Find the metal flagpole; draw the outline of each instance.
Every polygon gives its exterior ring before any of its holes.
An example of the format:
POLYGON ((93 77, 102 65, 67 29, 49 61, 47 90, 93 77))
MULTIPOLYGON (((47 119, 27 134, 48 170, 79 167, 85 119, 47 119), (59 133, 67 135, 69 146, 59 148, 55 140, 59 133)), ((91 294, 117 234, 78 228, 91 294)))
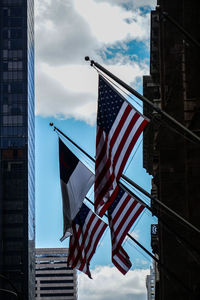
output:
POLYGON ((156 106, 148 99, 139 93, 116 76, 102 66, 98 63, 92 60, 87 56, 85 58, 86 61, 90 61, 91 66, 94 66, 103 72, 115 81, 122 86, 132 94, 136 96, 136 97, 144 102, 144 103, 149 105, 150 106, 157 112, 168 120, 173 124, 177 126, 192 137, 193 137, 194 140, 198 141, 199 144, 200 142, 200 137, 195 134, 186 127, 172 117, 164 111, 160 109, 160 108, 156 106))
POLYGON ((119 186, 121 186, 123 190, 127 192, 129 195, 135 199, 146 208, 153 214, 158 218, 161 223, 166 229, 169 233, 173 235, 178 242, 183 246, 184 246, 183 244, 187 245, 188 246, 188 250, 186 247, 186 249, 196 261, 199 265, 200 263, 199 254, 200 254, 198 249, 196 248, 182 236, 178 233, 170 228, 170 227, 159 214, 159 212, 158 211, 154 212, 154 210, 148 205, 144 202, 134 193, 127 187, 123 184, 124 183, 119 182, 119 186), (195 251, 198 256, 197 258, 193 251, 195 251), (181 239, 183 242, 183 243, 180 241, 181 239))
POLYGON ((163 11, 160 10, 160 6, 158 5, 156 8, 157 11, 165 18, 179 29, 187 39, 193 43, 193 44, 199 48, 200 48, 200 43, 188 32, 178 23, 170 16, 167 12, 163 11))
MULTIPOLYGON (((194 292, 182 282, 175 274, 171 271, 155 256, 150 252, 140 243, 134 238, 131 234, 127 233, 127 236, 135 243, 147 254, 153 259, 164 272, 165 276, 168 278, 167 274, 168 275, 182 286, 186 291, 186 292, 190 294, 194 292), (166 275, 165 273, 166 271, 166 275)), ((95 204, 87 197, 84 198, 93 205, 95 204)), ((108 218, 108 215, 105 213, 104 215, 108 218)))
POLYGON ((6 289, 0 288, 0 291, 13 295, 19 300, 20 300, 20 296, 18 291, 17 289, 10 279, 5 276, 6 275, 0 274, 0 278, 1 278, 8 282, 13 289, 15 291, 13 291, 6 289))
MULTIPOLYGON (((191 229, 195 231, 200 234, 200 230, 193 225, 178 214, 163 203, 161 201, 154 197, 141 187, 134 182, 129 178, 123 174, 122 174, 121 178, 123 179, 134 187, 145 195, 152 200, 161 206, 167 211, 170 213, 180 221, 186 225, 191 229)), ((71 139, 59 129, 58 128, 54 126, 54 131, 56 131, 58 132, 74 145, 77 148, 83 153, 91 160, 95 163, 95 159, 91 156, 79 146, 71 139)), ((53 126, 53 122, 48 125, 53 126)))
MULTIPOLYGON (((127 236, 133 241, 145 252, 157 263, 161 269, 166 272, 165 276, 168 278, 167 274, 168 275, 171 277, 184 288, 186 292, 190 294, 194 292, 182 282, 175 274, 171 271, 157 258, 150 252, 131 235, 128 232, 127 236)), ((66 135, 60 130, 56 127, 54 125, 54 131, 56 131, 60 133, 61 134, 75 146, 89 158, 94 162, 95 162, 94 158, 93 158, 79 146, 74 142, 66 135)), ((87 201, 88 201, 93 205, 95 204, 87 197, 85 197, 87 201)), ((53 122, 48 125, 53 126, 53 122)), ((145 208, 149 206, 145 204, 145 208)), ((108 217, 106 214, 104 215, 107 217, 108 217)), ((141 199, 140 202, 142 202, 141 199)))

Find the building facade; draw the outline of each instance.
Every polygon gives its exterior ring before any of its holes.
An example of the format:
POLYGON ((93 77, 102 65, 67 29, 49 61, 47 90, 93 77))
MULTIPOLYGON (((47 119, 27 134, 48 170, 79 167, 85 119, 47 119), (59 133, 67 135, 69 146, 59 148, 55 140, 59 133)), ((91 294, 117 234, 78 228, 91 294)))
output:
MULTIPOLYGON (((0 121, 0 162, 1 166, 0 179, 0 272, 6 279, 0 278, 0 289, 13 290, 10 283, 14 286, 21 300, 31 300, 35 299, 35 276, 34 271, 35 255, 34 251, 35 245, 35 207, 34 158, 34 0, 0 0, 0 112, 1 116, 0 121)), ((16 299, 11 294, 0 291, 0 299, 16 299)))
POLYGON ((44 249, 39 247, 36 251, 36 296, 35 300, 77 300, 77 279, 76 270, 71 268, 67 266, 67 262, 68 248, 48 248, 44 249))
MULTIPOLYGON (((144 76, 143 91, 144 95, 195 134, 200 136, 200 91, 199 87, 200 51, 198 44, 200 40, 200 1, 177 0, 171 1, 157 0, 157 9, 151 13, 151 33, 150 76, 144 76), (183 32, 182 28, 188 32, 197 43, 195 43, 183 32), (181 25, 180 29, 176 24, 181 25)), ((143 153, 144 157, 144 168, 153 176, 152 185, 152 194, 162 202, 196 227, 200 229, 200 187, 199 182, 200 154, 200 145, 184 132, 180 130, 150 108, 145 105, 144 110, 145 114, 151 118, 151 124, 144 137, 143 153)), ((159 269, 159 282, 156 286, 156 299, 163 300, 173 299, 190 300, 200 299, 200 267, 199 263, 200 243, 200 237, 196 231, 189 228, 167 213, 152 201, 152 208, 159 213, 165 223, 170 225, 171 229, 185 239, 186 243, 181 239, 177 239, 159 219, 158 224, 158 243, 154 245, 154 251, 164 265, 173 273, 173 277, 163 269, 159 269)))
POLYGON ((146 280, 147 296, 147 300, 155 300, 155 288, 156 284, 155 280, 156 282, 155 275, 155 264, 153 261, 153 266, 150 266, 150 274, 146 276, 146 280))

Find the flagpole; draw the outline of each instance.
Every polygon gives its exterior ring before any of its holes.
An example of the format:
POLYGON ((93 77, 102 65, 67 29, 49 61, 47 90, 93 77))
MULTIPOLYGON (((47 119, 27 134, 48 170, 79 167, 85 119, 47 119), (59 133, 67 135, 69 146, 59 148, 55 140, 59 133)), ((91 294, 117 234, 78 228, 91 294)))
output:
MULTIPOLYGON (((191 294, 192 292, 192 290, 188 287, 186 286, 184 282, 183 282, 170 270, 157 258, 143 246, 135 239, 128 233, 127 236, 131 239, 144 251, 153 259, 157 262, 160 267, 161 268, 169 275, 174 279, 184 288, 187 293, 191 294)), ((61 134, 67 139, 74 145, 77 146, 76 143, 75 143, 69 138, 60 130, 54 126, 54 131, 58 131, 61 134)), ((82 150, 84 149, 80 149, 82 148, 78 146, 77 148, 84 153, 89 157, 92 158, 87 154, 88 153, 82 150)), ((93 206, 95 204, 86 197, 87 200, 90 201, 90 202, 93 206)), ((53 126, 53 123, 48 124, 51 126, 53 126)), ((95 161, 93 158, 91 159, 94 161, 95 161)), ((106 217, 108 217, 107 214, 106 217)), ((166 275, 167 277, 167 274, 166 275)))
POLYGON ((173 235, 178 242, 184 246, 183 244, 184 243, 186 245, 190 248, 188 250, 186 247, 186 249, 197 262, 198 263, 200 264, 199 258, 198 259, 193 252, 194 250, 199 257, 199 251, 198 249, 197 249, 191 244, 185 238, 175 231, 172 230, 160 215, 158 211, 155 214, 152 208, 144 202, 134 193, 127 187, 123 184, 124 183, 119 182, 119 186, 133 198, 135 199, 146 208, 153 214, 158 218, 161 223, 166 229, 169 233, 173 235), (183 242, 183 243, 180 240, 180 238, 183 242))
MULTIPOLYGON (((181 285, 188 293, 192 293, 193 291, 184 284, 175 274, 171 271, 157 258, 140 243, 129 233, 127 233, 127 236, 135 243, 147 254, 158 264, 161 269, 167 273, 181 285)), ((87 197, 84 198, 93 205, 95 204, 87 197)), ((108 218, 108 215, 105 213, 104 215, 108 218)), ((165 276, 167 276, 166 274, 165 276)))
POLYGON ((200 43, 188 32, 177 22, 166 12, 165 11, 161 11, 160 6, 161 5, 157 5, 156 10, 166 19, 170 22, 181 31, 186 38, 193 43, 193 44, 199 48, 200 48, 200 43))
MULTIPOLYGON (((173 234, 177 240, 177 237, 183 240, 183 242, 189 246, 191 250, 192 250, 198 253, 198 250, 194 248, 191 244, 178 234, 174 232, 170 229, 169 228, 160 216, 157 215, 159 214, 154 213, 153 209, 140 199, 131 191, 126 187, 123 183, 119 182, 119 185, 131 196, 135 197, 138 202, 139 202, 148 209, 151 213, 156 215, 171 234, 173 234)), ((147 196, 158 203, 162 206, 163 205, 165 209, 169 209, 171 213, 176 213, 166 206, 161 202, 153 197, 147 192, 135 183, 130 179, 124 175, 122 173, 122 178, 127 182, 142 192, 147 196)), ((56 127, 54 125, 54 130, 57 131, 61 134, 68 140, 77 148, 83 153, 91 160, 95 163, 95 159, 91 156, 79 146, 71 139, 60 130, 56 127)), ((178 213, 176 217, 179 217, 178 213)), ((193 257, 195 256, 192 253, 193 257)), ((54 124, 50 125, 53 126, 53 125, 54 124)))
POLYGON ((8 282, 10 285, 14 290, 14 291, 9 290, 5 289, 0 289, 0 291, 1 291, 12 294, 12 295, 16 296, 17 299, 20 300, 20 296, 18 291, 14 284, 13 284, 11 280, 4 275, 0 274, 0 278, 1 278, 8 282))
MULTIPOLYGON (((159 200, 158 199, 154 197, 145 190, 123 174, 121 174, 123 175, 120 177, 133 186, 149 198, 157 203, 165 209, 170 213, 181 221, 191 229, 192 229, 198 233, 200 234, 200 230, 193 225, 167 206, 159 200)), ((91 160, 95 163, 95 159, 91 156, 78 145, 58 128, 54 126, 54 131, 56 131, 58 132, 74 145, 77 148, 83 153, 91 160)), ((53 123, 49 123, 50 127, 51 126, 55 125, 53 123)))
POLYGON ((185 223, 185 225, 186 225, 195 231, 199 234, 200 234, 200 230, 196 227, 181 216, 178 214, 173 210, 167 206, 158 199, 154 197, 141 187, 138 185, 125 175, 122 175, 122 178, 130 184, 136 188, 141 192, 152 200, 154 201, 165 209, 180 220, 181 221, 185 223))
POLYGON ((177 126, 185 132, 191 136, 197 141, 200 143, 200 137, 195 134, 186 127, 172 117, 164 111, 159 108, 159 107, 154 105, 151 101, 139 93, 123 81, 106 69, 98 63, 93 60, 90 60, 89 56, 86 56, 85 59, 86 61, 90 61, 90 65, 93 66, 93 65, 97 68, 99 69, 114 80, 115 81, 122 86, 127 90, 145 103, 152 107, 154 110, 177 126))

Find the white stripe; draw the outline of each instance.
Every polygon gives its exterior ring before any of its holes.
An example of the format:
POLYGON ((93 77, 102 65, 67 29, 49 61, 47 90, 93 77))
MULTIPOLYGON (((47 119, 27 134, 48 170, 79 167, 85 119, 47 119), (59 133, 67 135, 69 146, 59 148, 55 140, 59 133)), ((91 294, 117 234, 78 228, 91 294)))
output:
POLYGON ((82 228, 82 232, 86 233, 85 232, 87 227, 87 225, 93 213, 90 209, 89 212, 85 220, 84 224, 82 228))
MULTIPOLYGON (((98 145, 96 145, 96 153, 101 153, 101 151, 104 145, 104 142, 106 138, 106 134, 103 130, 101 136, 101 137, 98 143, 98 145)), ((98 130, 97 135, 99 134, 99 130, 100 132, 101 130, 98 126, 98 130)))
MULTIPOLYGON (((126 213, 129 209, 134 201, 132 198, 130 200, 126 205, 122 211, 119 217, 119 219, 118 217, 113 227, 113 228, 115 232, 121 223, 121 221, 124 217, 126 213)), ((133 214, 131 211, 131 216, 133 216, 133 214)))
POLYGON ((97 188, 96 186, 95 193, 95 194, 99 194, 102 189, 102 187, 103 189, 108 180, 110 176, 109 170, 107 170, 106 174, 104 176, 98 186, 97 188))
POLYGON ((117 175, 121 166, 122 161, 125 154, 133 138, 139 127, 143 121, 144 120, 143 117, 140 116, 133 127, 123 147, 123 150, 121 152, 116 165, 115 170, 115 175, 117 175))
MULTIPOLYGON (((126 102, 124 102, 113 124, 108 135, 108 139, 107 146, 105 154, 98 167, 98 173, 100 173, 105 165, 105 162, 108 160, 110 147, 110 143, 113 135, 120 120, 121 119, 124 112, 127 106, 128 106, 126 102)), ((106 135, 104 135, 103 139, 104 140, 100 142, 103 144, 105 143, 106 135)), ((111 168, 110 172, 112 173, 112 166, 111 164, 111 168)), ((116 142, 115 140, 115 144, 119 138, 119 136, 118 136, 116 142)), ((98 148, 96 149, 98 149, 97 153, 100 153, 98 148)), ((111 153, 111 161, 112 159, 112 151, 111 153)), ((104 130, 103 133, 105 133, 104 130)))
POLYGON ((121 119, 128 105, 128 104, 125 100, 123 104, 121 107, 120 111, 119 111, 117 116, 109 132, 109 140, 111 139, 115 131, 117 126, 119 123, 119 122, 121 119))
MULTIPOLYGON (((78 253, 77 245, 74 249, 74 252, 72 257, 69 261, 69 264, 71 261, 71 265, 76 258, 78 253), (74 256, 75 259, 73 259, 74 256)), ((74 236, 71 237, 72 241, 71 239, 72 245, 75 245, 75 240, 74 236)), ((76 233, 79 227, 79 225, 76 225, 76 233)), ((82 239, 80 238, 77 240, 79 241, 82 239)), ((80 243, 78 245, 80 248, 80 243)))
POLYGON ((91 253, 94 249, 94 245, 96 241, 99 237, 101 231, 104 225, 104 224, 102 221, 98 228, 93 237, 92 242, 90 246, 89 250, 87 254, 87 257, 88 259, 91 253))
POLYGON ((85 249, 87 246, 89 241, 90 235, 91 237, 92 231, 93 229, 96 224, 97 221, 96 218, 94 218, 91 224, 90 225, 90 226, 87 232, 87 236, 85 240, 85 249))
POLYGON ((130 269, 126 266, 128 265, 126 265, 121 261, 117 255, 114 255, 113 257, 113 261, 114 260, 126 271, 127 271, 130 269))
POLYGON ((123 225, 121 229, 117 235, 116 243, 112 246, 115 247, 116 247, 117 242, 119 241, 126 228, 130 221, 134 216, 138 210, 141 206, 140 202, 139 204, 138 202, 137 204, 133 210, 130 214, 128 218, 127 218, 125 223, 123 225))
POLYGON ((123 195, 115 208, 112 213, 112 218, 113 220, 115 216, 119 210, 121 206, 121 203, 125 201, 125 200, 128 195, 125 191, 125 193, 123 195))
MULTIPOLYGON (((118 135, 114 145, 112 149, 111 157, 112 156, 113 158, 115 154, 120 143, 123 138, 128 126, 132 119, 135 114, 136 113, 132 110, 131 110, 124 123, 118 135)), ((112 136, 111 137, 109 133, 109 141, 111 140, 112 136)), ((118 123, 120 121, 119 119, 118 123)), ((117 129, 115 128, 114 128, 115 130, 117 129)))

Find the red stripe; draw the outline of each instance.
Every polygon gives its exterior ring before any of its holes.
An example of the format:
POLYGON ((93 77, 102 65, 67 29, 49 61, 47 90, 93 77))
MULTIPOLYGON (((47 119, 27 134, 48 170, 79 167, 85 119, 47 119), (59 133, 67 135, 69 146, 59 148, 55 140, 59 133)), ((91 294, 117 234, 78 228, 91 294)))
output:
POLYGON ((128 255, 122 247, 121 246, 118 250, 118 251, 113 252, 112 255, 112 261, 113 263, 123 275, 125 275, 129 269, 130 269, 132 265, 129 259, 129 256, 128 255), (121 263, 116 261, 114 256, 117 256, 122 263, 123 264, 128 268, 126 269, 124 269, 122 265, 119 264, 121 263))
POLYGON ((120 177, 122 173, 129 156, 130 156, 130 154, 134 146, 137 141, 138 138, 148 123, 148 121, 144 119, 144 120, 139 127, 134 136, 126 152, 122 161, 121 166, 119 170, 120 177))
POLYGON ((97 168, 95 171, 95 189, 98 189, 98 187, 102 181, 102 180, 105 176, 105 175, 109 176, 111 175, 110 173, 110 169, 109 171, 111 163, 110 158, 106 159, 108 160, 104 160, 104 165, 103 169, 99 172, 99 171, 97 168))
POLYGON ((131 110, 132 110, 130 106, 127 106, 117 126, 115 130, 111 139, 110 140, 109 146, 110 146, 109 156, 111 156, 111 152, 113 147, 114 146, 117 139, 120 134, 125 122, 126 122, 126 120, 128 116, 129 115, 131 110))
POLYGON ((95 251, 99 241, 101 237, 107 226, 104 222, 102 222, 93 212, 85 225, 83 231, 83 228, 78 225, 73 223, 72 225, 73 231, 73 236, 70 237, 69 254, 67 262, 67 264, 73 268, 76 268, 88 275, 91 279, 91 274, 89 268, 89 263, 95 251), (95 239, 93 246, 90 245, 92 245, 92 241, 96 232, 101 224, 103 224, 103 225, 100 231, 95 239), (89 234, 89 239, 86 244, 86 239, 89 234), (88 253, 90 250, 91 250, 91 252, 89 256, 88 253), (80 240, 81 236, 82 238, 82 243, 80 240), (75 251, 77 251, 76 255, 75 251))
POLYGON ((120 216, 122 212, 126 206, 129 201, 130 201, 131 198, 128 194, 122 202, 122 199, 120 199, 120 201, 117 206, 121 205, 120 206, 120 207, 112 220, 113 220, 113 224, 115 224, 117 220, 120 216))
MULTIPOLYGON (((140 212, 140 207, 137 211, 129 221, 124 230, 123 233, 118 242, 119 245, 121 245, 129 230, 132 226, 135 221, 140 214, 141 212, 144 208, 142 205, 142 209, 140 212)), ((137 202, 135 201, 125 215, 123 219, 124 220, 121 220, 120 224, 117 230, 115 231, 116 235, 117 235, 119 231, 120 231, 122 227, 125 223, 128 217, 131 213, 131 212, 135 207, 137 204, 137 202)))
MULTIPOLYGON (((114 156, 113 161, 113 165, 116 166, 118 160, 121 153, 122 152, 123 152, 124 147, 128 137, 129 137, 129 135, 133 128, 132 128, 135 124, 139 117, 139 114, 137 113, 135 113, 129 124, 124 133, 119 145, 118 146, 116 153, 114 156)), ((119 176, 121 176, 121 175, 118 171, 119 176)), ((127 158, 128 160, 128 157, 127 158)))
POLYGON ((70 237, 70 243, 68 259, 68 264, 69 264, 73 267, 75 259, 76 261, 77 259, 78 252, 77 254, 75 257, 75 253, 76 247, 78 251, 77 245, 79 245, 79 240, 81 233, 80 227, 78 231, 77 232, 75 228, 74 228, 75 226, 74 225, 72 226, 73 230, 73 235, 74 236, 70 237))
POLYGON ((114 176, 113 174, 112 174, 107 181, 105 185, 104 185, 100 191, 95 191, 95 207, 99 205, 101 202, 104 203, 104 199, 103 199, 105 195, 109 192, 107 191, 111 191, 115 189, 115 186, 113 186, 114 176))
MULTIPOLYGON (((121 129, 123 126, 125 121, 131 110, 130 106, 126 107, 125 111, 117 126, 113 135, 110 141, 111 142, 108 142, 108 138, 106 134, 106 138, 104 146, 100 153, 97 153, 96 161, 95 166, 95 189, 97 189, 100 183, 105 175, 108 171, 110 167, 112 159, 112 155, 111 152, 114 145, 118 136, 120 133, 121 129), (98 167, 101 162, 102 164, 102 159, 104 158, 104 166, 100 173, 98 175, 98 167), (109 146, 109 152, 108 157, 105 158, 104 157, 106 153, 106 150, 109 146)), ((97 146, 100 139, 99 134, 97 137, 97 146)), ((103 134, 103 130, 101 130, 102 135, 103 134)))
POLYGON ((96 248, 100 239, 104 232, 107 227, 107 226, 105 223, 97 236, 94 244, 93 249, 89 257, 88 256, 88 261, 90 261, 96 250, 96 248))
MULTIPOLYGON (((106 135, 103 143, 104 143, 102 147, 99 149, 98 150, 97 154, 96 152, 96 157, 95 166, 97 166, 96 170, 97 168, 98 170, 98 167, 104 157, 106 153, 108 141, 108 136, 106 135)), ((101 134, 103 138, 103 130, 101 130, 101 134)), ((98 144, 100 143, 96 143, 96 147, 98 148, 98 144)), ((100 140, 102 144, 101 137, 100 139, 100 140)))
MULTIPOLYGON (((131 204, 130 206, 123 217, 123 218, 120 216, 119 215, 120 223, 118 225, 117 230, 115 230, 116 232, 116 234, 118 234, 122 227, 126 222, 129 216, 129 220, 130 218, 132 213, 135 207, 138 203, 132 199, 131 200, 131 204)), ((122 214, 123 209, 122 207, 122 210, 120 206, 120 210, 122 214)), ((127 203, 130 201, 126 201, 125 206, 127 206, 127 203)), ((115 220, 114 222, 114 226, 115 224, 117 220, 115 220)), ((133 215, 132 217, 134 217, 133 215)))
POLYGON ((112 193, 112 194, 107 202, 105 202, 105 203, 101 208, 98 214, 101 218, 102 217, 106 211, 113 202, 114 201, 119 190, 119 188, 120 187, 116 186, 112 193))
MULTIPOLYGON (((90 231, 90 236, 88 241, 86 245, 84 242, 85 257, 85 261, 87 258, 87 254, 90 249, 92 240, 97 229, 101 222, 101 221, 100 219, 94 221, 98 221, 93 225, 93 228, 89 228, 88 229, 86 233, 85 231, 84 237, 85 235, 87 239, 89 229, 90 229, 91 233, 90 231)), ((97 219, 95 215, 93 213, 92 218, 93 216, 96 218, 93 218, 92 222, 94 219, 97 219)), ((90 227, 91 227, 91 221, 89 226, 90 227)))
POLYGON ((72 267, 75 268, 79 260, 82 260, 83 256, 82 258, 83 250, 83 246, 82 242, 80 245, 80 236, 82 236, 82 232, 80 227, 79 226, 78 232, 75 233, 75 237, 74 242, 72 249, 70 249, 71 253, 75 254, 76 249, 77 251, 77 253, 72 262, 72 267))
POLYGON ((95 180, 96 188, 102 179, 108 171, 109 167, 110 169, 111 161, 114 168, 115 164, 113 161, 112 150, 124 124, 128 115, 130 114, 131 108, 128 106, 125 111, 116 128, 110 141, 108 141, 108 137, 105 141, 105 145, 104 145, 106 149, 105 148, 102 152, 101 150, 101 157, 98 153, 97 155, 96 162, 95 164, 96 166, 95 171, 96 169, 95 180), (98 166, 102 161, 102 159, 106 153, 106 150, 109 146, 109 150, 108 157, 107 155, 105 160, 104 158, 105 163, 103 168, 100 173, 101 175, 98 174, 98 166))

